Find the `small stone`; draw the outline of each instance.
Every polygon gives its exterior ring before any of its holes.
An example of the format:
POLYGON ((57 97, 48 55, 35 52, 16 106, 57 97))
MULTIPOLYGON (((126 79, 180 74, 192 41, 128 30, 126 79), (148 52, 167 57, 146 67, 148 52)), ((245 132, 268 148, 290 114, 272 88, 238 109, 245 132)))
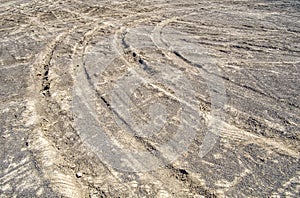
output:
POLYGON ((81 172, 77 172, 76 175, 77 178, 81 178, 82 177, 82 173, 81 172))

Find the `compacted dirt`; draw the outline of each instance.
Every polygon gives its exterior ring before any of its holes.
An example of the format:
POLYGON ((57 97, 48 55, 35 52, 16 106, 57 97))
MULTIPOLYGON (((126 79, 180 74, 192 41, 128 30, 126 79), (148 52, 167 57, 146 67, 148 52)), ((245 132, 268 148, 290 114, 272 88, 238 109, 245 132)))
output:
POLYGON ((187 0, 183 1, 145 0, 112 1, 82 0, 49 0, 45 1, 27 0, 0 0, 0 33, 1 37, 0 54, 0 197, 298 197, 300 192, 300 168, 299 164, 300 140, 300 80, 299 76, 300 62, 300 2, 293 0, 219 0, 205 1, 187 0))

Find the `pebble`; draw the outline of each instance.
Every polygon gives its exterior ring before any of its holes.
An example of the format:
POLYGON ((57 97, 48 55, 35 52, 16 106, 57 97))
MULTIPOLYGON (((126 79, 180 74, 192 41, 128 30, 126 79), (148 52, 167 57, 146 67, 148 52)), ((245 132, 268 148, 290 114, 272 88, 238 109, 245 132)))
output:
POLYGON ((82 177, 82 173, 81 172, 77 172, 76 175, 77 178, 81 178, 82 177))

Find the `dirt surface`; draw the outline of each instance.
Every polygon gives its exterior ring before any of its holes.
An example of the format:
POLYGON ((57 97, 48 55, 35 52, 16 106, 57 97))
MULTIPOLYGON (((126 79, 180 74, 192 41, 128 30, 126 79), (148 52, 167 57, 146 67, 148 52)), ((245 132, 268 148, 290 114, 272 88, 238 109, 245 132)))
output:
POLYGON ((295 0, 219 0, 205 1, 187 0, 183 1, 143 0, 114 1, 78 0, 48 0, 42 1, 20 0, 0 0, 0 33, 1 37, 0 54, 0 197, 297 197, 300 193, 300 132, 300 80, 299 76, 300 62, 300 2, 295 0))

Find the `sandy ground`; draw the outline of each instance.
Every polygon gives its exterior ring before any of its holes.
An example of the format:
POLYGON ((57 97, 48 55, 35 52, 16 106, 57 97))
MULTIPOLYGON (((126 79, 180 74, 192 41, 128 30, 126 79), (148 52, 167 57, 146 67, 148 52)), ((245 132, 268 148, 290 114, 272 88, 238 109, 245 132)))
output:
POLYGON ((300 62, 300 5, 298 1, 288 0, 259 0, 255 1, 239 0, 186 1, 140 0, 117 1, 75 0, 53 0, 41 1, 19 0, 0 0, 0 123, 0 197, 298 197, 300 192, 299 140, 300 118, 300 80, 299 76, 300 62))

